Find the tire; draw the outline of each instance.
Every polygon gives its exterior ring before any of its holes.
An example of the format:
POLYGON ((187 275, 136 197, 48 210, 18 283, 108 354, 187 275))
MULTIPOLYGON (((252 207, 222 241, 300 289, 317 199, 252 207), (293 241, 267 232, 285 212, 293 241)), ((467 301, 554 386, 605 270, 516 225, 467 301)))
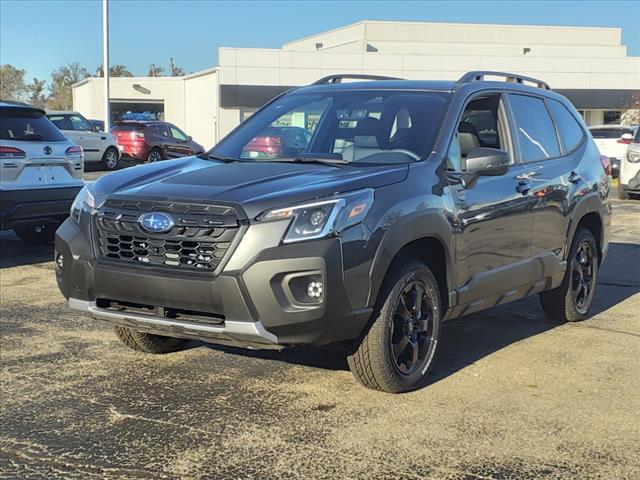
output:
POLYGON ((147 156, 147 160, 146 158, 147 163, 151 163, 163 160, 163 156, 162 151, 159 147, 155 147, 153 148, 152 148, 147 156))
POLYGON ((119 153, 117 149, 113 147, 110 147, 105 150, 101 160, 102 166, 108 170, 114 170, 118 168, 120 158, 119 153))
POLYGON ((14 227, 14 231, 18 237, 27 243, 37 245, 42 245, 51 243, 55 237, 55 232, 61 223, 45 223, 43 224, 32 224, 14 227))
POLYGON ((630 199, 630 195, 629 194, 624 188, 622 184, 619 184, 618 189, 618 195, 620 199, 624 200, 628 200, 630 199))
POLYGON ((576 233, 570 249, 565 275, 562 284, 556 289, 540 293, 540 303, 547 316, 557 322, 572 322, 584 320, 588 317, 595 295, 597 285, 598 263, 598 252, 596 240, 590 231, 581 227, 576 233), (583 262, 582 252, 587 256, 583 262), (582 282, 586 282, 587 287, 583 286, 582 282))
POLYGON ((439 340, 441 316, 440 295, 437 282, 429 268, 420 261, 413 259, 402 259, 392 267, 385 278, 374 314, 374 319, 369 329, 359 343, 354 353, 347 358, 350 370, 359 383, 369 388, 391 393, 400 393, 422 388, 427 382, 427 376, 433 362, 439 340), (421 307, 416 315, 415 300, 421 298, 421 307), (424 291, 420 296, 418 286, 424 291))
POLYGON ((157 354, 162 354, 174 352, 182 349, 188 342, 188 340, 145 333, 136 331, 127 327, 115 326, 114 329, 117 336, 127 346, 134 350, 146 353, 157 354))

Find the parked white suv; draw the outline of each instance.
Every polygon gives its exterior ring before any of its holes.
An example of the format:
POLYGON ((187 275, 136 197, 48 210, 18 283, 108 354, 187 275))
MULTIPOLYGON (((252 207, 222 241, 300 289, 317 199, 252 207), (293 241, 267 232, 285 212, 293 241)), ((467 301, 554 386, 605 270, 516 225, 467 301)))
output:
POLYGON ((117 168, 120 158, 120 151, 116 140, 111 134, 101 131, 79 113, 74 111, 48 111, 47 115, 54 125, 63 132, 63 134, 83 148, 85 163, 101 162, 104 167, 109 170, 113 170, 117 168))
POLYGON ((68 216, 71 204, 83 185, 83 149, 64 136, 47 118, 44 111, 24 104, 0 101, 0 229, 13 229, 18 236, 29 243, 44 243, 52 241, 57 227, 68 216))
POLYGON ((640 129, 637 129, 633 138, 627 138, 632 142, 629 146, 625 156, 621 163, 619 183, 619 197, 622 199, 628 199, 630 194, 636 195, 640 195, 640 129))
POLYGON ((631 141, 629 138, 632 138, 638 127, 628 126, 615 124, 611 125, 602 125, 588 127, 601 154, 610 158, 612 168, 612 172, 614 179, 619 176, 621 162, 625 155, 631 141))

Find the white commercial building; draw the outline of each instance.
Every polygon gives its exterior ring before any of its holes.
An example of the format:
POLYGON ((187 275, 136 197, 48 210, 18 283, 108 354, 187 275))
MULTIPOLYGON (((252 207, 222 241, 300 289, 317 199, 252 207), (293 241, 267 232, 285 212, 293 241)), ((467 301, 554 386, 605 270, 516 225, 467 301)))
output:
MULTIPOLYGON (((631 107, 640 89, 640 57, 630 57, 621 41, 621 28, 613 28, 430 23, 414 22, 364 21, 287 43, 279 49, 240 48, 219 47, 217 67, 181 77, 124 77, 111 79, 111 121, 121 118, 124 112, 149 112, 158 118, 174 123, 206 147, 210 147, 263 104, 286 89, 310 83, 326 75, 337 73, 365 73, 413 79, 454 80, 471 70, 494 70, 518 73, 544 80, 555 90, 567 96, 581 112, 588 124, 615 123, 623 111, 631 107)), ((103 118, 102 78, 89 78, 73 86, 73 107, 89 118, 103 118)))

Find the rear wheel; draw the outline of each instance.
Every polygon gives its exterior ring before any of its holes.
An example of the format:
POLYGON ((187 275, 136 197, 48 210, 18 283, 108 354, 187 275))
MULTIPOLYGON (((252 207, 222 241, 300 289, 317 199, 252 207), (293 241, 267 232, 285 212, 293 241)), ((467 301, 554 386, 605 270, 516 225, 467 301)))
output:
POLYGON ((102 159, 102 164, 106 169, 110 170, 114 170, 117 168, 119 161, 119 154, 116 148, 110 146, 104 153, 102 159))
POLYGON ((188 342, 188 340, 145 333, 136 331, 126 327, 116 326, 114 329, 116 334, 121 341, 129 347, 140 352, 156 354, 163 354, 173 352, 182 349, 188 342))
POLYGON ((152 148, 147 157, 147 162, 151 163, 161 161, 163 158, 162 152, 160 148, 156 147, 152 148))
POLYGON ((366 387, 392 393, 399 393, 418 389, 426 384, 428 372, 433 362, 439 338, 441 314, 439 289, 435 278, 427 266, 417 260, 407 259, 396 264, 388 274, 384 282, 375 320, 353 354, 347 358, 350 369, 358 381, 366 387))
POLYGON ((598 265, 598 253, 596 241, 592 233, 584 228, 580 228, 576 233, 570 249, 565 276, 561 285, 555 289, 540 294, 540 301, 544 311, 552 319, 559 322, 574 321, 579 321, 587 318, 594 300, 597 283, 598 265))
POLYGON ((31 224, 14 227, 14 231, 19 238, 28 243, 33 244, 47 244, 52 242, 55 236, 55 232, 60 224, 59 222, 57 223, 31 224))

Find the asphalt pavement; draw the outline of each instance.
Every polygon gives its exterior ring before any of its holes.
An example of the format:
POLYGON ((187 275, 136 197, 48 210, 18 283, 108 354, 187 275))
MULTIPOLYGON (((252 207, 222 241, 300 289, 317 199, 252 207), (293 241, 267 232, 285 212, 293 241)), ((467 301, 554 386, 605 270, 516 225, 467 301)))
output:
POLYGON ((298 348, 281 352, 250 351, 193 342, 188 350, 159 357, 134 352, 119 342, 108 325, 68 309, 55 284, 51 247, 28 247, 8 231, 0 233, 0 361, 0 479, 424 479, 639 479, 640 467, 640 201, 615 202, 611 250, 600 277, 593 318, 577 324, 556 324, 545 317, 535 297, 446 323, 429 387, 404 395, 384 394, 361 388, 352 377, 338 347, 298 348))

